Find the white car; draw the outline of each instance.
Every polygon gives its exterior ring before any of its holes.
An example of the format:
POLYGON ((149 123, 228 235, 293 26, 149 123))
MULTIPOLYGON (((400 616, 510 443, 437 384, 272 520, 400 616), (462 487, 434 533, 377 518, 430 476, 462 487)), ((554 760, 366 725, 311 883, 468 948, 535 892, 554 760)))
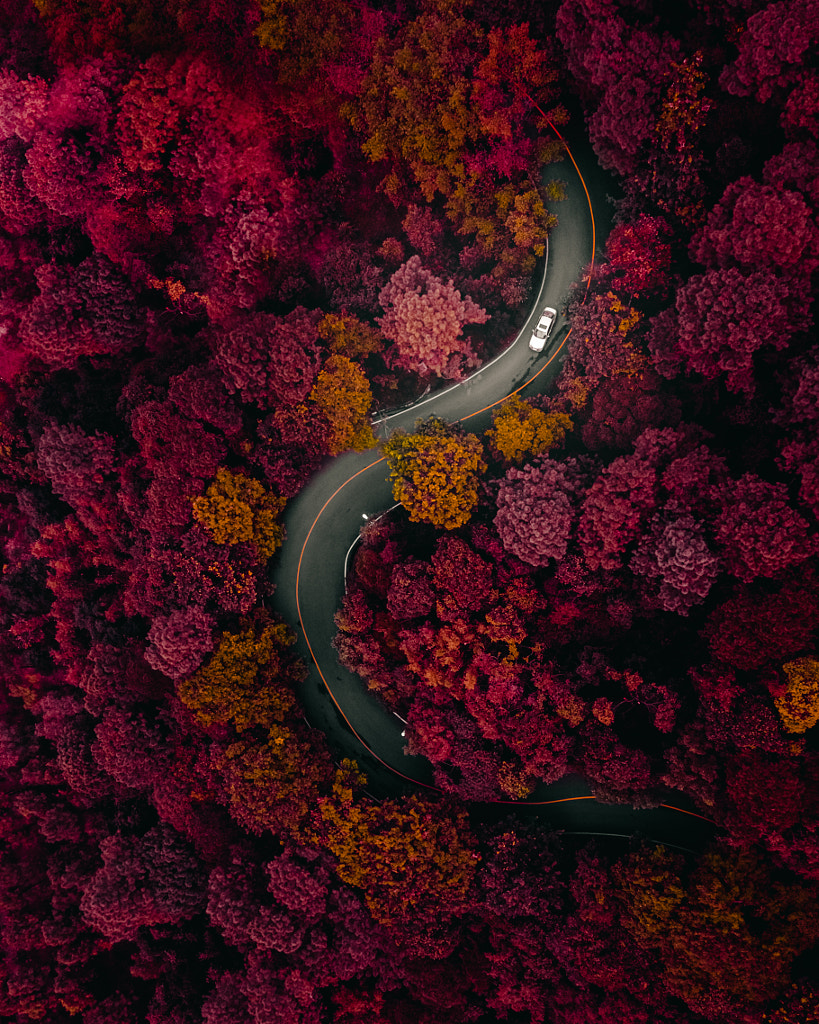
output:
POLYGON ((529 347, 532 351, 539 352, 543 351, 547 339, 557 316, 557 311, 551 307, 546 307, 542 312, 536 327, 529 340, 529 347))

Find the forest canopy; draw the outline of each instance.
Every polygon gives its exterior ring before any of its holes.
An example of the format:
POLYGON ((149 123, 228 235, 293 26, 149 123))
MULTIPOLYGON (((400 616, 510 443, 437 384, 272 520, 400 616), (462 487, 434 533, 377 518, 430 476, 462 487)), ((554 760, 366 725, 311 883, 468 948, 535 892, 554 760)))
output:
POLYGON ((805 1024, 819 1016, 819 543, 819 369, 814 302, 819 255, 818 0, 547 0, 402 0, 398 2, 257 0, 7 0, 0 15, 0 1018, 16 1024, 439 1024, 577 1024, 648 1020, 671 1024, 805 1024), (432 418, 379 442, 401 508, 364 530, 336 617, 338 659, 405 722, 407 751, 430 762, 434 788, 384 792, 304 717, 297 625, 270 611, 288 506, 335 456, 376 447, 373 416, 465 379, 509 345, 532 310, 548 234, 559 220, 573 174, 557 132, 590 147, 612 186, 593 195, 614 224, 561 311, 571 329, 555 381, 498 405, 485 432, 432 418), (714 825, 705 847, 563 833, 525 800, 573 772, 602 804, 647 808, 678 799, 714 825))

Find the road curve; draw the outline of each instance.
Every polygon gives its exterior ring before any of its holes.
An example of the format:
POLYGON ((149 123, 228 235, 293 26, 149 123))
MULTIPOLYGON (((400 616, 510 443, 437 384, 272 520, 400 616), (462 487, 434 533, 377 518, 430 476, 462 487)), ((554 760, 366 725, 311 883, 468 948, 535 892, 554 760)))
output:
MULTIPOLYGON (((366 688, 362 680, 339 665, 332 643, 335 632, 334 615, 344 594, 344 557, 368 515, 372 517, 394 505, 387 466, 377 449, 331 458, 287 507, 283 518, 288 538, 271 566, 276 590, 268 605, 288 622, 298 623, 297 648, 309 667, 309 676, 298 692, 309 724, 325 733, 340 757, 353 757, 368 775, 371 791, 387 793, 434 789, 430 764, 424 758, 405 755, 401 722, 366 688)), ((460 421, 477 434, 491 426, 491 409, 513 393, 530 394, 547 390, 556 376, 569 333, 564 314, 570 291, 593 260, 596 233, 592 199, 584 177, 601 174, 593 158, 583 159, 583 173, 567 145, 571 162, 547 166, 545 176, 565 181, 568 199, 558 206, 558 223, 551 233, 542 283, 529 315, 512 345, 463 383, 427 397, 408 408, 376 419, 373 427, 382 438, 397 428, 411 429, 418 417, 436 415, 450 422, 460 421), (548 304, 559 310, 550 348, 538 355, 528 350, 528 337, 541 309, 548 304)), ((555 784, 540 787, 527 801, 498 801, 480 808, 489 815, 511 811, 547 817, 554 826, 576 832, 636 834, 688 848, 704 844, 713 832, 713 823, 695 812, 688 800, 676 795, 660 807, 645 810, 595 801, 584 780, 569 775, 555 784)))

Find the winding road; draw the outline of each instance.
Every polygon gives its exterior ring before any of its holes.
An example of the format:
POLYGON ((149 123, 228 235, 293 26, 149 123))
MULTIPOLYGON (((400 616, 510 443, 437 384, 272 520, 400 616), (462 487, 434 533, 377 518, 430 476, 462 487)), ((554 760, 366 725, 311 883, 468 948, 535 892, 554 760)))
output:
MULTIPOLYGON (((370 792, 384 794, 434 789, 430 764, 424 758, 405 755, 401 721, 366 689, 362 680, 339 665, 332 643, 336 630, 333 617, 343 597, 345 556, 367 517, 375 516, 394 505, 387 466, 377 449, 347 454, 332 459, 288 505, 283 516, 288 538, 271 567, 276 589, 269 606, 289 623, 298 623, 297 649, 311 669, 298 694, 310 725, 326 734, 339 757, 353 757, 368 775, 370 792)), ((374 430, 383 438, 396 428, 411 429, 418 418, 435 415, 450 422, 459 421, 478 435, 491 425, 491 409, 513 393, 531 394, 548 390, 559 370, 561 356, 570 332, 564 314, 570 291, 592 261, 597 238, 608 233, 604 196, 614 188, 598 166, 587 144, 573 142, 566 161, 546 167, 544 181, 554 178, 565 182, 567 199, 558 206, 558 225, 551 231, 541 286, 529 315, 512 345, 465 381, 422 399, 410 407, 375 419, 374 430), (542 308, 549 304, 559 311, 550 347, 539 355, 528 350, 528 338, 542 308), (593 212, 592 194, 599 203, 593 212)), ((579 776, 567 776, 556 783, 542 786, 527 800, 473 805, 483 817, 506 814, 514 807, 517 815, 536 815, 569 832, 627 836, 635 834, 683 849, 700 848, 714 833, 713 823, 695 812, 691 804, 677 793, 658 808, 642 809, 598 802, 579 776)))

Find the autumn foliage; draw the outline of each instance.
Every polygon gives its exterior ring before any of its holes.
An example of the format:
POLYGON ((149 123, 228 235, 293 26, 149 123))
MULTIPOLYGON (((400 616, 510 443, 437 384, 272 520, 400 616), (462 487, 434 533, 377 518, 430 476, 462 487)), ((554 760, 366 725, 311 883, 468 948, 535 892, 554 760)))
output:
POLYGON ((691 0, 675 5, 629 0, 433 0, 381 5, 361 0, 70 0, 5 0, 0 16, 0 1019, 15 1024, 464 1024, 500 1020, 522 1024, 805 1024, 816 1019, 819 903, 819 358, 816 331, 819 4, 814 0, 691 0), (271 612, 288 516, 308 482, 336 456, 375 447, 372 419, 464 377, 503 350, 530 312, 550 229, 585 216, 586 198, 555 130, 566 136, 588 183, 596 224, 594 269, 558 300, 572 328, 560 358, 470 432, 434 418, 380 442, 400 509, 367 524, 350 560, 332 647, 403 734, 407 764, 428 763, 429 788, 390 776, 339 720, 327 736, 304 716, 313 677, 299 627, 271 612), (630 821, 633 808, 657 809, 638 828, 672 819, 665 842, 588 833, 591 810, 630 821), (598 801, 549 803, 570 774, 598 801))
POLYGON ((406 508, 412 521, 425 522, 447 529, 455 529, 467 522, 478 499, 478 478, 486 467, 483 461, 483 447, 477 436, 446 425, 443 421, 434 418, 418 424, 415 433, 394 432, 383 445, 383 451, 389 465, 394 497, 406 508))

